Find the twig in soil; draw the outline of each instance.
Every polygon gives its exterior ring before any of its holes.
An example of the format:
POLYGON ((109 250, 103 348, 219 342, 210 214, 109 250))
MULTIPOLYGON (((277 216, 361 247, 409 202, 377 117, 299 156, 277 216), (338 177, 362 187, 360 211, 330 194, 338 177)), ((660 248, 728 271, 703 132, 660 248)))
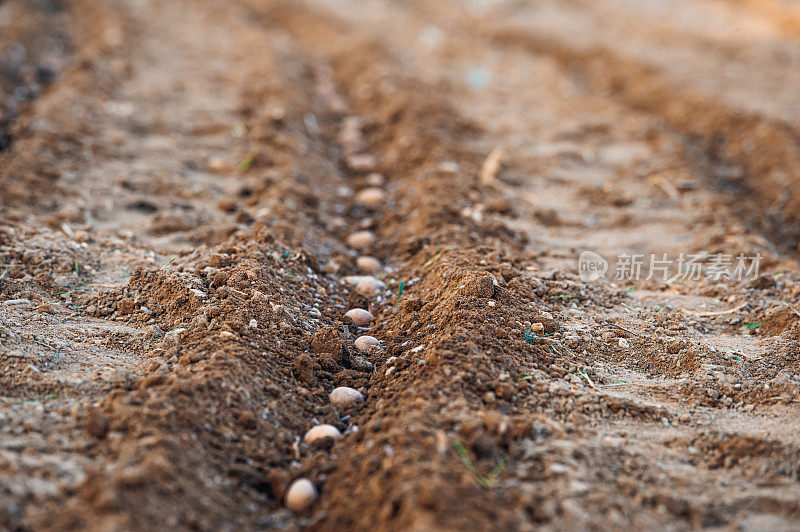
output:
POLYGON ((161 267, 161 269, 165 269, 169 267, 178 257, 174 257, 171 259, 165 264, 161 267))
POLYGON ((564 358, 565 355, 558 350, 556 349, 555 345, 551 344, 550 346, 552 351, 558 355, 560 357, 564 358))
POLYGON ((398 293, 398 297, 402 297, 405 286, 405 281, 401 281, 399 287, 398 293))
POLYGON ((480 475, 477 471, 475 465, 469 457, 463 445, 457 440, 453 441, 453 446, 461 458, 464 464, 472 474, 476 480, 483 488, 488 490, 492 488, 497 477, 505 468, 508 464, 502 459, 492 470, 487 476, 480 475))
POLYGON ((40 341, 33 338, 33 342, 39 345, 46 347, 55 351, 56 353, 56 364, 60 363, 60 350, 46 343, 40 341))
POLYGON ((484 162, 481 171, 479 180, 481 185, 486 186, 491 186, 495 184, 497 174, 500 169, 503 157, 504 157, 504 151, 501 147, 497 146, 492 151, 484 162))
POLYGON ((729 314, 733 313, 741 309, 747 305, 747 302, 746 302, 733 308, 724 311, 712 312, 701 312, 701 313, 690 311, 684 309, 680 309, 683 313, 696 317, 710 317, 729 314))
POLYGON ((451 250, 451 246, 448 245, 444 250, 438 252, 430 259, 423 264, 423 267, 426 268, 435 261, 439 258, 440 258, 443 253, 443 252, 451 250))
POLYGON ((577 372, 579 376, 581 376, 586 379, 586 380, 591 387, 596 390, 600 392, 602 392, 594 383, 585 370, 582 370, 577 372))
POLYGON ((655 176, 648 179, 648 183, 661 189, 671 200, 676 201, 680 201, 680 194, 673 184, 668 180, 661 176, 655 176))

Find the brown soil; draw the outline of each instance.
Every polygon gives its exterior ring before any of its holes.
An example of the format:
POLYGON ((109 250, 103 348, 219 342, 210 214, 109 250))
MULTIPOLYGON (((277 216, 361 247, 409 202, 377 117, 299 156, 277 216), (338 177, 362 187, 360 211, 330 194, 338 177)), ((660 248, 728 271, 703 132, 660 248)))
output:
POLYGON ((800 272, 798 268, 800 157, 800 4, 788 0, 588 1, 235 1, 2 0, 0 12, 0 530, 501 529, 796 529, 800 513, 800 272), (623 253, 761 253, 761 276, 750 280, 580 280, 576 257, 586 248, 610 257, 623 253), (366 298, 347 279, 361 273, 347 237, 365 229, 378 237, 368 253, 382 262, 383 294, 366 298), (315 483, 320 499, 304 514, 285 508, 287 486, 301 476, 315 483), (336 411, 327 397, 339 385, 358 389, 366 401, 352 412, 336 411), (308 446, 302 436, 317 423, 334 424, 344 435, 332 444, 308 446), (357 190, 378 184, 386 191, 386 204, 372 208, 354 200, 357 190), (351 308, 368 308, 377 319, 365 329, 343 315, 351 308), (484 162, 497 147, 503 152, 494 180, 485 175, 484 162), (366 333, 382 343, 360 353, 353 340, 366 333))

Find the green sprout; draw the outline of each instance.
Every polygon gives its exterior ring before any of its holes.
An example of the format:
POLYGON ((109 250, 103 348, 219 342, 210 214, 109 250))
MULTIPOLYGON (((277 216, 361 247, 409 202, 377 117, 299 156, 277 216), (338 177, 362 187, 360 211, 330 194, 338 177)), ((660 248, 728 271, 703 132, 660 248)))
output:
POLYGON ((501 460, 492 470, 488 475, 484 476, 478 473, 474 463, 469 457, 467 452, 463 445, 456 439, 452 444, 461 458, 464 464, 471 473, 481 487, 488 490, 492 488, 496 479, 502 471, 506 468, 507 464, 504 460, 501 460))

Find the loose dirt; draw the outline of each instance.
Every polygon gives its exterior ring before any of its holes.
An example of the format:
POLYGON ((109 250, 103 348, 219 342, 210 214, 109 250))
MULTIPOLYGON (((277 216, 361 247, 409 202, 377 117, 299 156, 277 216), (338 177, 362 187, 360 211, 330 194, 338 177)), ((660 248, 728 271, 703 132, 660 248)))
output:
POLYGON ((464 2, 384 1, 3 0, 0 14, 0 530, 522 529, 795 529, 800 515, 800 273, 797 262, 800 166, 800 3, 768 0, 464 2), (584 249, 605 256, 696 253, 761 256, 760 274, 749 278, 615 278, 582 281, 576 260, 584 249))

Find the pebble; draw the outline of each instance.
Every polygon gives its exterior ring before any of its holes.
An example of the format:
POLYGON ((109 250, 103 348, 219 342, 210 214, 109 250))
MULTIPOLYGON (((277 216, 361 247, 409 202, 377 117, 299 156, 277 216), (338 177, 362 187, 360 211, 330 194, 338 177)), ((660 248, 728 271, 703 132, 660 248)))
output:
POLYGON ((258 323, 256 319, 251 319, 248 324, 251 329, 257 329, 258 327, 258 323))
POLYGON ((347 157, 347 164, 349 168, 355 171, 371 171, 375 167, 376 163, 374 156, 367 154, 355 154, 347 157))
POLYGON ((386 284, 373 277, 368 277, 358 282, 356 290, 361 294, 367 297, 375 297, 381 294, 386 288, 386 284))
POLYGON ((323 424, 312 427, 305 435, 304 440, 307 444, 312 445, 323 440, 330 439, 335 439, 341 436, 341 432, 334 426, 327 424, 323 424))
POLYGON ((386 200, 386 194, 382 189, 375 187, 369 187, 358 192, 355 197, 356 202, 364 206, 371 208, 376 209, 382 206, 386 200))
POLYGON ((182 335, 186 330, 186 328, 178 328, 167 332, 164 336, 164 340, 168 343, 177 343, 182 335))
POLYGON ((356 308, 357 309, 352 309, 345 313, 345 316, 350 318, 356 326, 361 327, 365 327, 369 325, 374 318, 374 315, 370 312, 364 309, 356 308))
POLYGON ((375 237, 373 233, 369 231, 360 231, 351 234, 347 237, 346 242, 348 246, 358 249, 368 248, 374 245, 375 241, 375 237))
POLYGON ((379 340, 371 336, 365 335, 358 337, 355 341, 355 345, 358 350, 362 352, 367 351, 370 347, 375 346, 380 346, 379 340))
POLYGON ((299 478, 292 482, 287 491, 285 499, 285 503, 288 508, 293 511, 299 513, 306 511, 314 504, 318 497, 317 489, 311 481, 305 478, 299 478))
POLYGON ((356 261, 357 267, 363 271, 370 273, 378 272, 382 267, 381 262, 377 259, 373 257, 364 255, 358 257, 356 261))
POLYGON ((364 402, 364 397, 360 392, 352 388, 346 387, 338 387, 332 391, 329 397, 331 405, 340 410, 344 410, 356 407, 357 406, 364 402))
POLYGON ((350 275, 344 277, 343 280, 346 283, 355 286, 357 286, 362 280, 367 279, 373 276, 359 275, 350 275))
POLYGON ((366 180, 367 184, 373 187, 380 187, 384 185, 385 181, 384 177, 381 173, 373 172, 367 176, 366 180))
POLYGON ((220 172, 225 171, 228 167, 224 159, 217 157, 210 157, 207 163, 209 170, 216 172, 220 172))
POLYGON ((618 344, 620 348, 628 349, 630 346, 628 341, 624 338, 620 338, 618 344))

